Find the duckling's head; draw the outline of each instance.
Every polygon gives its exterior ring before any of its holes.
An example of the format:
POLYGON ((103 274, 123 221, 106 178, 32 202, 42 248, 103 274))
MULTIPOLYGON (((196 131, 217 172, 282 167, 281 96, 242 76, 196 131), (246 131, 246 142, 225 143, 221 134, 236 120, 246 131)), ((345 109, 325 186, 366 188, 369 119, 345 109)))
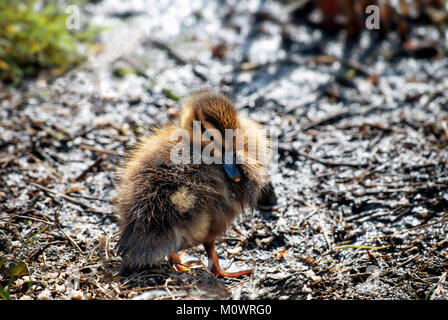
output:
POLYGON ((211 92, 212 91, 204 90, 192 94, 184 103, 180 116, 181 127, 188 130, 193 130, 194 121, 198 121, 202 126, 201 131, 217 129, 224 137, 225 129, 235 129, 239 128, 237 112, 231 100, 223 94, 211 92))
POLYGON ((266 175, 266 166, 265 155, 269 148, 269 142, 262 128, 255 122, 243 116, 239 115, 230 98, 222 94, 213 92, 207 90, 195 93, 188 98, 184 103, 180 113, 180 126, 184 129, 189 131, 194 144, 200 144, 201 150, 211 150, 210 154, 216 159, 220 160, 227 175, 235 182, 239 182, 242 177, 242 173, 260 183, 266 175), (250 141, 255 142, 256 148, 261 148, 258 153, 254 154, 249 145, 250 141), (264 155, 262 160, 259 158, 260 153, 264 155))

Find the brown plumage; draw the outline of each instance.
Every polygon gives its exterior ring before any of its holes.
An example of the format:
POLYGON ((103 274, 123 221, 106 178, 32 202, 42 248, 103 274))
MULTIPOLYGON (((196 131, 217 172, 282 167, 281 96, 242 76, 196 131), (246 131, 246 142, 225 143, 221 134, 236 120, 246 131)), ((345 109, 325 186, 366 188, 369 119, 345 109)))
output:
MULTIPOLYGON (((118 172, 119 184, 117 204, 121 217, 120 238, 117 246, 125 269, 139 268, 158 264, 167 256, 182 271, 182 265, 187 266, 195 263, 182 263, 177 255, 177 251, 203 244, 208 254, 210 268, 217 275, 233 277, 249 274, 250 270, 233 273, 227 273, 220 269, 214 246, 216 237, 222 235, 234 217, 246 207, 254 208, 261 191, 267 182, 267 158, 269 154, 269 142, 261 126, 246 117, 238 115, 230 99, 223 95, 207 91, 202 91, 192 95, 184 102, 178 119, 158 129, 150 136, 141 141, 131 152, 122 169, 118 172), (244 144, 233 143, 234 159, 247 157, 243 164, 234 164, 174 163, 171 159, 172 152, 179 143, 184 143, 186 150, 194 151, 193 130, 195 121, 200 121, 201 132, 215 128, 225 137, 225 129, 239 129, 247 139, 244 144), (255 156, 249 152, 247 141, 258 138, 258 146, 263 151, 255 156), (176 138, 179 129, 183 129, 191 140, 186 142, 176 138)), ((200 150, 204 150, 210 143, 225 150, 230 144, 223 139, 210 141, 200 140, 200 150)), ((224 153, 217 152, 212 155, 224 157, 224 153)))

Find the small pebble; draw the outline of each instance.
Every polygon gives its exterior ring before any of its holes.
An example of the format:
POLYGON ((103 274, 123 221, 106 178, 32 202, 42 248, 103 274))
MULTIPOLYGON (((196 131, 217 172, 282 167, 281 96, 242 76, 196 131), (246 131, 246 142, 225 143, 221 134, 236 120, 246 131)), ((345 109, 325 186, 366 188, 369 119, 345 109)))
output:
POLYGON ((38 300, 50 300, 52 299, 51 294, 51 293, 48 289, 44 289, 42 292, 41 291, 37 297, 38 300))
POLYGON ((83 300, 83 292, 79 290, 72 290, 70 296, 71 300, 83 300))

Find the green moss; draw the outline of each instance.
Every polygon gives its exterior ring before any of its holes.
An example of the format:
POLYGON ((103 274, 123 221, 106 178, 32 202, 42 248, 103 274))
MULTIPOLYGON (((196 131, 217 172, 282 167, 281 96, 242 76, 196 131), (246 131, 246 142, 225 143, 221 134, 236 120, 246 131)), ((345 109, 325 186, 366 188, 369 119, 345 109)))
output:
POLYGON ((25 76, 33 76, 43 69, 50 70, 53 74, 58 75, 83 61, 83 56, 80 52, 79 45, 83 43, 90 43, 100 29, 90 27, 86 30, 69 30, 66 26, 66 22, 71 14, 65 13, 65 8, 58 7, 57 2, 37 0, 0 0, 0 80, 5 83, 19 84, 25 76))

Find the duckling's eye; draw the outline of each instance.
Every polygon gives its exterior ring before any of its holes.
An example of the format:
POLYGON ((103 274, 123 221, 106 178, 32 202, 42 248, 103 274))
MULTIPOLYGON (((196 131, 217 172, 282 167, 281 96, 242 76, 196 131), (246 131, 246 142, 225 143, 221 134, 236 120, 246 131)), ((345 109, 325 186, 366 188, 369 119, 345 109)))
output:
MULTIPOLYGON (((221 121, 213 116, 206 116, 206 121, 211 124, 211 126, 221 132, 223 132, 225 128, 224 127, 222 121, 221 121)), ((221 120, 223 120, 222 118, 221 120)))

